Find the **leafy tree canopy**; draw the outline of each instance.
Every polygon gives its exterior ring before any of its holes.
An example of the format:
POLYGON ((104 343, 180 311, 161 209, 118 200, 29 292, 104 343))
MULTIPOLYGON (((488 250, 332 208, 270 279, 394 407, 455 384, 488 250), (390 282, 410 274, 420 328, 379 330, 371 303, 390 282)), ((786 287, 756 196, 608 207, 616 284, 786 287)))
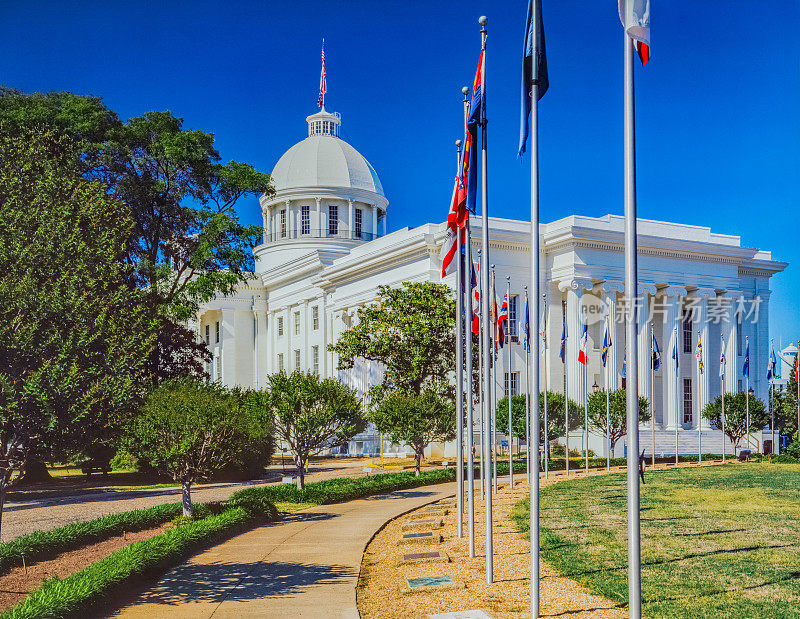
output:
MULTIPOLYGON (((725 433, 736 446, 746 434, 747 428, 747 419, 748 397, 744 392, 725 394, 724 402, 725 408, 725 433)), ((764 403, 754 396, 749 396, 749 407, 750 429, 751 433, 759 430, 769 424, 770 416, 764 403)), ((718 396, 714 401, 707 403, 702 412, 702 416, 713 423, 718 428, 722 428, 722 396, 718 396)))
MULTIPOLYGON (((609 434, 612 454, 616 444, 627 432, 627 393, 625 389, 609 391, 609 407, 610 429, 609 434)), ((607 431, 606 400, 606 390, 601 390, 589 395, 588 404, 588 413, 590 426, 600 429, 604 435, 607 431)), ((639 424, 651 420, 651 413, 648 400, 643 396, 639 396, 639 424)))
MULTIPOLYGON (((552 440, 565 434, 565 410, 563 394, 547 391, 548 427, 548 438, 552 440)), ((524 394, 512 396, 512 426, 515 436, 520 439, 526 439, 526 398, 524 394)), ((504 396, 497 404, 496 413, 496 430, 504 434, 508 434, 508 397, 504 396)), ((576 402, 569 400, 569 422, 571 431, 579 429, 583 426, 583 414, 576 402)), ((544 419, 545 401, 544 392, 540 392, 539 396, 540 434, 540 442, 544 442, 544 419)))

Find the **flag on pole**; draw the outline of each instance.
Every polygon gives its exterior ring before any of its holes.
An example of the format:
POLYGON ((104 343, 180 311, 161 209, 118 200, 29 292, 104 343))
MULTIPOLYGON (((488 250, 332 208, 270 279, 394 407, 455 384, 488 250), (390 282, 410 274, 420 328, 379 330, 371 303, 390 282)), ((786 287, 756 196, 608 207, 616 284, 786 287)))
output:
POLYGON ((724 378, 726 364, 725 347, 724 337, 721 334, 721 344, 720 365, 719 376, 724 378))
POLYGON ((796 382, 800 383, 800 351, 798 351, 798 352, 795 356, 795 378, 796 382))
POLYGON ((774 350, 774 348, 772 348, 768 363, 767 374, 767 381, 774 379, 776 376, 776 360, 774 350))
POLYGON ((698 340, 694 355, 698 362, 699 373, 702 375, 704 371, 703 351, 701 338, 702 337, 698 336, 698 340))
POLYGON ((609 335, 608 326, 606 323, 605 330, 601 358, 603 367, 606 367, 608 352, 612 345, 609 335))
POLYGON ((660 368, 661 364, 661 358, 659 346, 654 334, 652 336, 652 359, 651 361, 653 370, 656 371, 660 368))
POLYGON ((579 347, 578 362, 586 366, 587 360, 587 350, 586 352, 588 337, 587 325, 584 321, 579 347))
POLYGON ((678 339, 676 336, 676 338, 673 345, 672 354, 671 356, 675 363, 675 367, 677 371, 679 364, 678 343, 678 339))
POLYGON ((477 266, 473 264, 472 271, 472 293, 473 305, 472 309, 473 313, 472 329, 472 333, 476 335, 480 334, 480 324, 479 320, 480 306, 480 292, 477 285, 477 272, 479 271, 480 265, 478 264, 477 266))
POLYGON ((525 307, 524 312, 523 335, 523 348, 527 354, 530 352, 530 336, 529 315, 528 298, 526 297, 525 307))
POLYGON ((327 91, 326 82, 325 62, 324 41, 324 37, 322 42, 321 63, 321 71, 319 92, 318 103, 318 107, 323 108, 324 104, 325 95, 327 91))
POLYGON ((622 375, 621 377, 624 379, 626 378, 626 349, 625 349, 623 358, 622 375))
POLYGON ((749 378, 750 361, 749 354, 749 340, 746 345, 746 349, 744 361, 742 369, 742 375, 749 378))
POLYGON ((442 264, 441 277, 443 278, 450 274, 455 272, 457 264, 454 259, 457 249, 457 235, 459 231, 455 214, 457 210, 457 206, 459 179, 457 177, 455 180, 451 202, 451 207, 448 213, 448 227, 446 237, 439 255, 442 264))
POLYGON ((620 20, 625 30, 632 40, 635 48, 641 60, 643 67, 649 61, 650 53, 650 0, 619 0, 618 8, 620 20))
POLYGON ((541 5, 541 0, 529 0, 526 22, 526 29, 524 41, 522 71, 520 138, 518 150, 519 157, 525 154, 529 131, 529 119, 531 112, 531 94, 533 85, 532 66, 534 57, 537 64, 538 94, 537 101, 543 97, 549 87, 544 32, 541 5), (538 18, 536 24, 533 23, 533 15, 534 1, 536 5, 538 18))
POLYGON ((502 301, 500 309, 497 316, 498 344, 500 348, 504 348, 506 323, 508 318, 508 293, 506 293, 502 301))
POLYGON ((566 351, 566 322, 564 318, 562 329, 562 334, 561 339, 560 350, 559 355, 563 363, 565 363, 566 351))

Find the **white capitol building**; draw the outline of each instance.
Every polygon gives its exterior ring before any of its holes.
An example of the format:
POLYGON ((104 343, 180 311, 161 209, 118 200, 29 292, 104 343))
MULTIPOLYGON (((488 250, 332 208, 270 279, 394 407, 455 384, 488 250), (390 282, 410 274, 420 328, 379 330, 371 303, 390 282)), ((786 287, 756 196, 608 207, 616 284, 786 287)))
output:
MULTIPOLYGON (((441 281, 439 253, 447 231, 444 223, 429 223, 387 232, 388 200, 375 170, 358 151, 340 137, 341 117, 323 110, 308 117, 308 135, 282 155, 271 173, 276 195, 260 198, 264 229, 263 242, 254 249, 255 274, 231 296, 220 296, 202 306, 195 326, 213 353, 210 376, 224 384, 252 388, 265 387, 269 374, 297 369, 336 377, 363 393, 382 378, 379 366, 365 362, 346 372, 337 371, 337 358, 326 347, 354 322, 358 307, 375 300, 379 284, 397 285, 407 281, 441 281)), ((638 338, 640 393, 653 403, 657 453, 673 453, 677 426, 681 453, 697 453, 698 429, 702 431, 703 451, 720 451, 723 434, 700 419, 699 410, 720 393, 720 346, 726 346, 725 391, 741 391, 745 341, 750 345, 750 386, 763 401, 768 395, 769 314, 770 278, 788 265, 772 259, 770 252, 741 246, 739 237, 713 233, 709 228, 673 223, 639 220, 640 329, 638 338), (663 356, 661 368, 650 376, 650 334, 654 334, 663 356), (703 342, 705 372, 699 373, 694 354, 698 336, 703 342), (670 355, 676 344, 680 357, 678 377, 670 355)), ((614 321, 623 288, 623 217, 614 215, 597 218, 572 215, 540 226, 542 253, 542 290, 547 290, 547 351, 540 384, 554 391, 563 391, 565 366, 568 395, 581 404, 595 383, 603 388, 605 377, 600 359, 605 320, 588 325, 589 363, 585 382, 577 359, 582 321, 580 308, 588 296, 610 308, 609 380, 613 387, 621 386, 624 350, 624 327, 614 321), (567 366, 558 357, 563 315, 567 318, 567 366)), ((529 280, 529 221, 489 218, 490 261, 496 265, 498 296, 504 294, 507 274, 511 279, 510 332, 514 334, 524 306, 523 287, 529 280)), ((515 341, 512 346, 511 391, 525 390, 518 370, 525 368, 522 347, 515 341)), ((373 453, 379 450, 376 434, 369 431, 349 442, 349 453, 373 453)), ((507 386, 505 351, 496 370, 498 398, 507 386)), ((641 445, 650 453, 652 430, 650 423, 641 426, 641 445)), ((478 217, 473 224, 473 245, 479 249, 482 231, 478 217)), ((593 434, 590 447, 605 456, 602 437, 593 434)), ((444 216, 447 205, 435 204, 429 210, 444 216)), ((570 438, 570 447, 580 447, 579 433, 570 438)), ((618 456, 624 449, 624 441, 618 442, 618 456)), ((454 286, 454 275, 444 281, 454 286)), ((386 452, 399 450, 386 444, 386 452)))

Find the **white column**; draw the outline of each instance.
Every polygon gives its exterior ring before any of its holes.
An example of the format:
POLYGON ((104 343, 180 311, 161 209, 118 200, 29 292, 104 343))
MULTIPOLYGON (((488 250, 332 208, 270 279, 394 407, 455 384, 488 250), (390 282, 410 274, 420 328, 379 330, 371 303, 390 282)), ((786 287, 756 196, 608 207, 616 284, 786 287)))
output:
POLYGON ((262 242, 265 243, 268 241, 269 219, 269 215, 270 213, 268 208, 263 208, 262 211, 263 228, 262 237, 262 242))
POLYGON ((582 279, 573 279, 559 283, 559 288, 567 291, 567 356, 566 360, 567 372, 567 384, 568 396, 580 405, 584 402, 586 395, 583 373, 578 362, 578 357, 583 326, 582 299, 584 291, 592 291, 592 284, 590 280, 582 279))
POLYGON ((739 302, 743 295, 742 292, 729 290, 724 295, 727 304, 725 316, 721 324, 722 336, 726 346, 725 351, 726 360, 725 375, 725 389, 726 393, 736 393, 738 388, 738 379, 742 377, 739 372, 738 357, 739 353, 736 336, 737 315, 736 311, 739 306, 739 302))
POLYGON ((620 347, 624 346, 624 342, 619 342, 617 336, 617 322, 618 318, 617 303, 617 294, 624 291, 624 284, 620 282, 606 281, 601 286, 602 291, 604 292, 603 299, 607 309, 607 316, 606 323, 608 326, 609 338, 612 345, 608 352, 607 362, 609 383, 609 390, 615 390, 619 388, 619 369, 618 371, 619 359, 622 357, 620 347))
POLYGON ((221 382, 225 385, 231 387, 236 384, 236 330, 235 310, 229 309, 223 309, 221 312, 220 331, 221 329, 219 347, 222 357, 222 367, 221 382))
MULTIPOLYGON (((710 429, 710 423, 702 418, 702 411, 709 402, 710 376, 710 352, 712 348, 709 339, 708 306, 708 299, 715 295, 715 290, 707 288, 701 288, 694 293, 698 299, 694 327, 702 342, 703 352, 704 372, 700 375, 697 360, 693 359, 697 384, 695 391, 697 402, 694 413, 695 417, 693 427, 697 427, 700 422, 704 429, 710 429)), ((717 345, 712 349, 719 350, 717 345)))
POLYGON ((755 395, 767 404, 769 396, 769 384, 766 378, 766 369, 770 352, 769 323, 769 302, 771 291, 767 290, 757 290, 755 302, 759 303, 757 323, 754 325, 755 337, 751 340, 751 344, 755 344, 755 353, 751 347, 750 386, 755 390, 755 395))
POLYGON ((294 227, 294 221, 290 207, 290 201, 286 199, 285 204, 286 216, 287 224, 286 222, 287 232, 287 238, 293 238, 294 227))
POLYGON ((321 334, 320 351, 320 374, 321 378, 329 378, 328 361, 328 354, 327 347, 329 343, 328 336, 328 323, 326 299, 327 295, 323 293, 319 300, 319 310, 321 334))
POLYGON ((682 349, 680 344, 681 328, 681 298, 686 296, 687 292, 685 288, 676 286, 669 286, 662 291, 664 295, 664 312, 663 323, 664 329, 662 357, 663 379, 663 405, 665 429, 673 430, 680 424, 679 397, 682 402, 682 392, 677 382, 675 361, 672 357, 673 350, 677 350, 678 360, 682 361, 681 357, 682 349))
POLYGON ((301 316, 301 340, 303 343, 301 354, 301 360, 303 371, 311 371, 313 360, 310 353, 309 340, 309 335, 312 325, 312 321, 310 315, 310 307, 307 299, 303 301, 301 316))
POLYGON ((354 211, 354 201, 351 199, 348 200, 349 205, 348 214, 348 218, 349 238, 354 240, 354 230, 355 232, 354 223, 355 218, 354 211))
POLYGON ((378 229, 378 213, 379 211, 377 205, 372 205, 372 240, 377 239, 378 229))
POLYGON ((323 227, 322 222, 321 199, 318 196, 315 200, 316 206, 315 229, 317 232, 312 231, 312 235, 316 233, 321 237, 325 236, 323 227))
MULTIPOLYGON (((651 405, 651 413, 653 409, 653 399, 651 391, 650 377, 651 357, 650 353, 651 339, 650 313, 651 303, 651 295, 655 295, 656 287, 652 284, 639 284, 637 343, 638 347, 638 394, 647 398, 651 405)), ((654 423, 655 416, 650 423, 654 423)))
POLYGON ((387 233, 387 214, 386 210, 383 211, 382 226, 382 234, 384 237, 387 233))

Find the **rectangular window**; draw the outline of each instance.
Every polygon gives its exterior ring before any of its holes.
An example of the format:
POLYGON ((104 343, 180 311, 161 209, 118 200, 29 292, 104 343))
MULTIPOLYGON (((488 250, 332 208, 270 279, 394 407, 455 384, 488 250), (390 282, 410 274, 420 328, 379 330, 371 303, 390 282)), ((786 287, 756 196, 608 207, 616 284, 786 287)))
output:
POLYGON ((206 324, 208 325, 205 325, 205 338, 206 344, 210 344, 210 325, 206 324))
POLYGON ((742 379, 738 379, 738 392, 740 393, 743 391, 742 386, 742 379))
POLYGON ((284 370, 284 356, 282 353, 278 354, 278 372, 283 372, 284 370))
POLYGON ((319 374, 319 347, 316 345, 312 347, 312 352, 313 370, 314 374, 319 374))
POLYGON ((319 330, 319 306, 313 306, 312 311, 312 320, 313 330, 319 330))
POLYGON ((279 336, 283 336, 284 334, 284 324, 283 317, 278 317, 277 320, 277 335, 279 336))
POLYGON ((355 215, 354 234, 356 238, 361 238, 362 234, 362 210, 359 208, 355 208, 355 215))
POLYGON ((740 312, 735 315, 736 340, 737 350, 737 356, 743 356, 742 335, 743 326, 742 323, 742 318, 740 312))
POLYGON ((220 324, 218 320, 215 324, 215 343, 219 343, 220 341, 220 324))
POLYGON ((328 210, 328 235, 338 235, 338 205, 329 205, 328 210))
POLYGON ((301 362, 301 352, 299 349, 295 349, 294 354, 295 352, 295 370, 299 371, 300 370, 301 362))
POLYGON ((683 424, 691 424, 693 416, 692 378, 683 378, 683 424))
POLYGON ((300 335, 300 313, 301 312, 297 311, 294 314, 294 331, 295 335, 300 335))
POLYGON ((216 358, 216 380, 219 381, 222 379, 222 356, 220 353, 216 358))
POLYGON ((518 340, 517 304, 518 296, 514 295, 509 297, 508 318, 508 334, 512 342, 517 342, 518 340))
POLYGON ((280 212, 280 233, 282 238, 285 238, 287 235, 287 230, 286 223, 287 225, 286 216, 286 209, 282 209, 280 212))
POLYGON ((310 234, 310 207, 304 204, 301 208, 301 234, 305 235, 310 234))
POLYGON ((693 326, 691 313, 688 308, 684 308, 683 315, 683 353, 692 353, 692 336, 693 326))
MULTIPOLYGON (((512 372, 510 376, 511 376, 511 395, 519 395, 519 372, 512 372)), ((504 395, 507 397, 509 393, 509 373, 505 371, 504 378, 504 395)))

